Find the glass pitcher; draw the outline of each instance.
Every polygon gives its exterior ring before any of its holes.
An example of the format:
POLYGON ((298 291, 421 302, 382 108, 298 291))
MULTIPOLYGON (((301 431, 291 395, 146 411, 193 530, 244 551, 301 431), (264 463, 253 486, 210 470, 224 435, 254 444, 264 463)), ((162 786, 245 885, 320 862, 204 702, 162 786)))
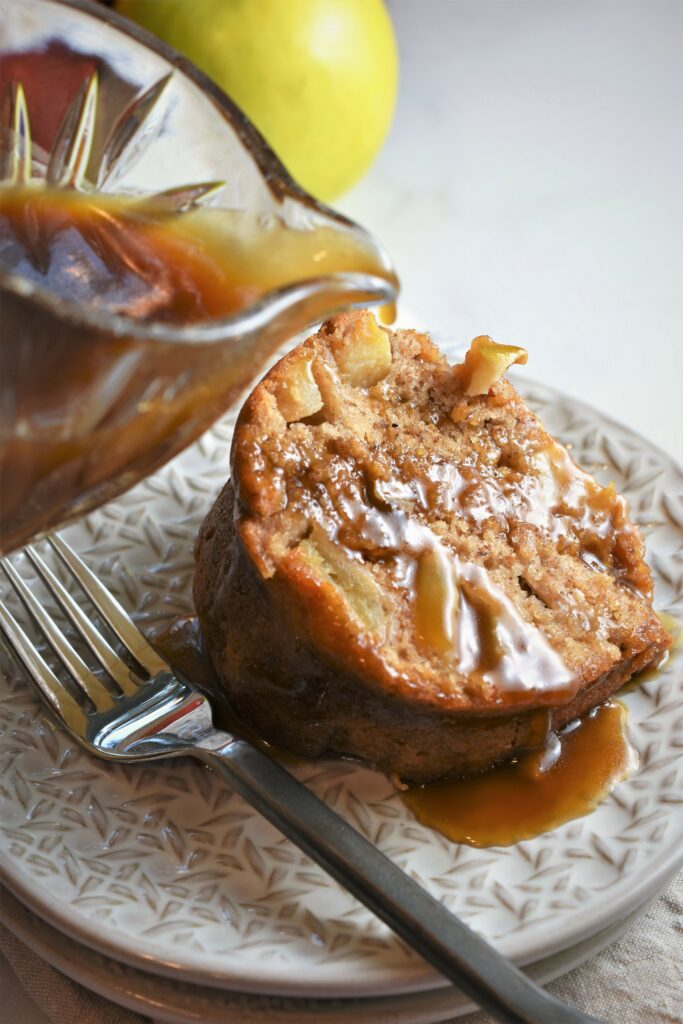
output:
POLYGON ((0 236, 0 551, 7 552, 109 500, 142 479, 194 440, 235 401, 281 342, 323 318, 349 307, 393 303, 399 286, 387 255, 363 229, 319 204, 297 186, 244 114, 195 67, 145 32, 105 8, 82 0, 5 0, 8 15, 0 26, 0 85, 4 95, 0 133, 0 189, 25 189, 30 197, 47 187, 96 196, 117 196, 140 202, 150 199, 170 218, 202 218, 220 233, 247 222, 258 236, 259 252, 279 262, 276 277, 250 301, 229 315, 180 324, 131 316, 59 294, 42 277, 4 263, 0 236))

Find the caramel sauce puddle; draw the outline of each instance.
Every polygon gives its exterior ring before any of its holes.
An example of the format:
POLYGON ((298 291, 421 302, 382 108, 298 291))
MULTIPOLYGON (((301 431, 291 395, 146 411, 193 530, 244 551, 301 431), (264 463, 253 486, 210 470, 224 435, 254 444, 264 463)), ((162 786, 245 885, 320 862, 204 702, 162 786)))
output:
POLYGON ((546 749, 527 752, 515 759, 476 775, 419 786, 411 786, 401 794, 403 801, 421 823, 435 829, 452 841, 478 847, 505 846, 531 838, 592 811, 601 803, 614 785, 636 769, 638 757, 628 738, 626 708, 617 701, 608 701, 558 733, 559 749, 549 767, 544 767, 546 749))

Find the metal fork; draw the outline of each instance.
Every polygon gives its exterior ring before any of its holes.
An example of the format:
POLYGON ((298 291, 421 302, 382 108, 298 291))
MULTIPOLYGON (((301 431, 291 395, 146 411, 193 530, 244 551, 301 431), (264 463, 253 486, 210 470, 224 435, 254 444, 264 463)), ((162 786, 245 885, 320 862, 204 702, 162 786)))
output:
POLYGON ((54 712, 74 738, 96 756, 113 761, 133 762, 187 755, 198 759, 223 777, 233 789, 381 919, 442 974, 496 1018, 509 1024, 588 1024, 596 1020, 548 995, 422 888, 273 759, 246 740, 214 728, 209 700, 186 680, 178 677, 141 634, 119 603, 61 537, 52 536, 49 542, 97 611, 142 670, 134 671, 122 660, 33 546, 24 550, 41 580, 111 680, 107 686, 90 668, 8 559, 1 564, 14 589, 76 686, 77 697, 58 677, 4 603, 0 601, 0 625, 11 647, 54 712))

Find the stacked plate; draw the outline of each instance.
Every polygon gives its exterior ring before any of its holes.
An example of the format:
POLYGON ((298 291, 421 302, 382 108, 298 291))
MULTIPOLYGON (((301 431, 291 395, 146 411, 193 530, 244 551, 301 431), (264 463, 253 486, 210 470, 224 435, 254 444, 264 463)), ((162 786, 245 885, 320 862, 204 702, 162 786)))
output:
MULTIPOLYGON (((19 936, 62 971, 112 999, 169 1021, 242 1022, 427 1022, 448 1019, 468 1010, 465 1000, 210 772, 185 761, 122 767, 92 759, 54 724, 13 662, 0 661, 0 876, 8 890, 1 902, 1 917, 19 936)), ((415 821, 386 777, 348 762, 330 761, 291 768, 321 797, 496 946, 542 982, 563 973, 614 939, 666 882, 683 860, 683 820, 678 812, 683 778, 683 660, 674 653, 665 669, 624 697, 641 767, 592 814, 535 839, 505 848, 479 849, 455 845, 415 821)), ((227 476, 232 421, 227 419, 171 464, 117 501, 66 531, 66 536, 147 630, 191 611, 192 542, 214 495, 227 476)), ((683 621, 683 474, 665 455, 623 427, 545 387, 522 382, 520 388, 552 432, 571 445, 578 462, 624 492, 645 534, 656 583, 656 606, 683 621)))

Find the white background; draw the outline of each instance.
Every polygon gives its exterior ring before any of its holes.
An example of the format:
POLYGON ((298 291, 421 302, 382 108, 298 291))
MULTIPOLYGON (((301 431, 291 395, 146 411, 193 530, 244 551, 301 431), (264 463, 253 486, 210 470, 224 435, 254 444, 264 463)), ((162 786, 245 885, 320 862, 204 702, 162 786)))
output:
MULTIPOLYGON (((555 386, 626 423, 681 460, 683 456, 683 2, 650 0, 504 0, 389 0, 401 53, 401 85, 396 117, 386 145, 369 175, 338 206, 378 235, 391 252, 403 281, 402 318, 463 346, 480 333, 529 348, 528 376, 555 386)), ((4 1018, 17 1024, 44 1024, 46 1017, 32 1011, 7 970, 0 963, 0 987, 4 1018)))
POLYGON ((479 333, 528 348, 529 361, 522 373, 557 387, 631 426, 680 460, 683 456, 683 1, 669 2, 558 2, 427 0, 389 0, 401 54, 401 81, 397 114, 387 143, 370 174, 340 204, 344 212, 368 226, 388 247, 402 279, 401 323, 410 320, 464 346, 479 333))

